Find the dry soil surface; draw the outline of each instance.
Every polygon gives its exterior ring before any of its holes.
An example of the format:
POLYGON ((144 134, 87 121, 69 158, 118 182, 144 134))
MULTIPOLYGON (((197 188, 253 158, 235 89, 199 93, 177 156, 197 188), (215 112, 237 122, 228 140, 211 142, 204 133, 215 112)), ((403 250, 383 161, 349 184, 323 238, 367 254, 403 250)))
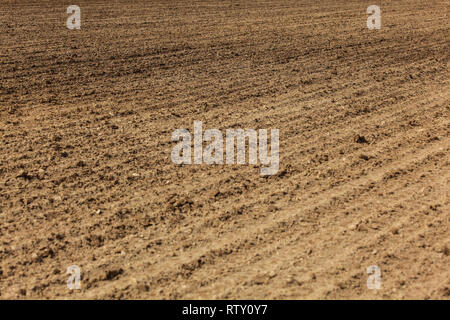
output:
POLYGON ((347 0, 137 1, 49 1, 1 0, 0 11, 0 298, 155 299, 360 299, 450 299, 450 76, 450 3, 445 0, 351 1, 347 0), (251 128, 280 130, 280 168, 276 176, 260 176, 259 165, 175 165, 171 160, 171 133, 178 128, 192 129, 194 121, 202 121, 204 129, 251 128), (382 8, 382 29, 368 31, 366 8, 375 3, 382 8), (81 7, 82 30, 68 30, 66 8, 74 2, 81 7), (81 290, 68 290, 66 269, 72 264, 82 268, 81 290), (381 269, 381 290, 367 289, 367 268, 373 264, 381 269))

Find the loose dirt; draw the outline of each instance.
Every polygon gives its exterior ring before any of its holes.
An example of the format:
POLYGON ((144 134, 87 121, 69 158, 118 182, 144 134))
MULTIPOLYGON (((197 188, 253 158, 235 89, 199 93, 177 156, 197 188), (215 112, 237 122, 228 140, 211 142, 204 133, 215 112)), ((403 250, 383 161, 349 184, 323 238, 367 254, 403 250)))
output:
POLYGON ((372 1, 325 0, 161 1, 76 1, 81 8, 82 30, 66 29, 68 1, 34 1, 2 0, 0 12, 0 298, 205 299, 450 299, 450 165, 450 91, 449 64, 450 41, 449 2, 424 0, 372 1), (172 132, 180 127, 192 130, 194 121, 202 121, 205 129, 247 128, 280 130, 280 170, 275 176, 263 177, 255 165, 176 165, 171 162, 172 132), (382 29, 368 31, 366 8, 374 3, 382 7, 382 29), (73 264, 81 268, 81 290, 68 290, 66 269, 73 264), (381 290, 367 289, 367 268, 373 264, 381 269, 381 290))

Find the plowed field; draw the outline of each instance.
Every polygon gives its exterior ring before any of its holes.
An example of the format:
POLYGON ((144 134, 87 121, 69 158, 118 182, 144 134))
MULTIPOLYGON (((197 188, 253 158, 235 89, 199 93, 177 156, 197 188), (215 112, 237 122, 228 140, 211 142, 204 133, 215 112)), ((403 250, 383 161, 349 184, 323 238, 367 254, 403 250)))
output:
POLYGON ((450 299, 450 39, 449 2, 424 0, 372 1, 353 0, 131 1, 47 1, 1 0, 0 9, 0 299, 50 298, 239 299, 450 299), (204 130, 215 128, 224 132, 227 128, 280 129, 280 167, 277 175, 261 176, 256 165, 176 165, 171 161, 172 132, 180 127, 192 131, 194 121, 202 121, 204 130), (82 30, 68 30, 66 8, 73 3, 81 7, 82 30), (378 30, 368 30, 366 7, 376 4, 381 7, 382 27, 378 30), (81 290, 68 290, 66 268, 72 264, 81 267, 81 290), (381 269, 381 289, 368 289, 366 269, 373 264, 381 269))

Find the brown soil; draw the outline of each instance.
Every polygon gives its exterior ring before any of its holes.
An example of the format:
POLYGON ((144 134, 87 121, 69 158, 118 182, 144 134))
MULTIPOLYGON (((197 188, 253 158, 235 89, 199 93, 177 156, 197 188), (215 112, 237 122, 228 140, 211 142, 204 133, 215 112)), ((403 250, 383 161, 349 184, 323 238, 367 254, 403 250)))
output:
POLYGON ((382 10, 382 29, 368 31, 366 8, 375 1, 322 0, 168 1, 75 1, 82 9, 82 30, 66 29, 68 1, 2 0, 0 6, 0 298, 56 298, 281 299, 386 298, 450 299, 450 162, 450 80, 449 75, 450 29, 448 1, 413 0, 377 1, 382 10), (280 170, 276 176, 261 177, 257 165, 173 165, 171 133, 178 128, 192 129, 194 120, 202 120, 204 128, 278 128, 280 132, 280 170), (72 291, 66 288, 66 268, 77 264, 82 270, 82 289, 72 291), (381 267, 381 290, 368 290, 366 268, 372 264, 381 267))

